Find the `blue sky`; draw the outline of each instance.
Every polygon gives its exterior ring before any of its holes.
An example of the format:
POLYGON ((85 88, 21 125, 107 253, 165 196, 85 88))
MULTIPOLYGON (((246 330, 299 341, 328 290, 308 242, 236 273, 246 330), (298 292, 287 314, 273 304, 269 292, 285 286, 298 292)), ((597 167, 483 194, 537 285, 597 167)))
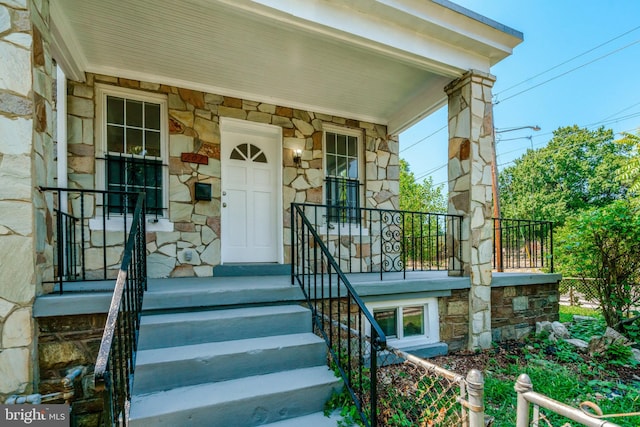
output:
MULTIPOLYGON (((535 125, 542 127, 537 133, 527 129, 497 135, 498 169, 507 167, 530 147, 538 148, 544 146, 552 136, 551 132, 561 126, 577 125, 593 129, 602 125, 617 132, 636 132, 640 126, 640 0, 452 0, 460 5, 524 33, 524 41, 514 49, 513 54, 493 67, 491 72, 498 78, 493 90, 494 98, 498 103, 494 107, 494 125, 498 129, 535 125), (586 54, 581 54, 604 43, 604 45, 586 54), (570 61, 548 72, 546 71, 565 62, 570 61)), ((446 107, 400 135, 400 157, 409 160, 411 170, 420 182, 425 176, 432 176, 435 184, 447 184, 447 128, 435 133, 447 123, 446 107)))

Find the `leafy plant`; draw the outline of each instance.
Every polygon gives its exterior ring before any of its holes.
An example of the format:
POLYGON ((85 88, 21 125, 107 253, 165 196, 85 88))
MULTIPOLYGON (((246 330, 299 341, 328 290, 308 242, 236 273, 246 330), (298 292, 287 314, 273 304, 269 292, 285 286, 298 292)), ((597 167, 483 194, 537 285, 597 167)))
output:
POLYGON ((605 349, 604 357, 611 363, 621 364, 623 365, 629 363, 632 359, 633 355, 630 347, 619 343, 614 342, 605 349))
POLYGON ((640 238, 640 207, 635 207, 625 200, 618 200, 604 207, 591 209, 567 220, 565 227, 557 235, 556 255, 565 270, 563 273, 593 279, 588 281, 601 305, 601 310, 607 325, 623 333, 623 320, 629 316, 633 307, 640 303, 640 238))

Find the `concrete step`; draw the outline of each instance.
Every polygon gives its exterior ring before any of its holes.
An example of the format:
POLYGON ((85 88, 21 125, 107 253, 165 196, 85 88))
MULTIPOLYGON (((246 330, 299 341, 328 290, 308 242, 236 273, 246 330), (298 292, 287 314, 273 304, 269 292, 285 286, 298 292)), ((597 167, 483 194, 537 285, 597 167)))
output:
POLYGON ((244 264, 238 263, 227 263, 218 265, 213 268, 213 273, 214 277, 226 277, 249 276, 259 276, 290 275, 291 271, 291 264, 259 263, 244 264))
POLYGON ((226 381, 179 388, 161 392, 134 396, 131 403, 130 426, 134 427, 149 426, 161 426, 248 427, 285 420, 320 412, 334 390, 338 391, 341 386, 340 380, 325 366, 293 370, 226 381))
POLYGON ((326 363, 326 345, 322 339, 310 333, 294 334, 209 343, 139 351, 137 355, 134 386, 134 394, 142 394, 209 382, 219 382, 243 377, 323 365, 326 363))
POLYGON ((339 415, 326 415, 322 412, 318 412, 316 413, 300 417, 293 418, 264 425, 266 427, 336 427, 342 419, 339 415))
POLYGON ((303 301, 304 296, 299 286, 292 286, 290 276, 266 276, 262 277, 221 277, 154 279, 148 279, 148 289, 144 296, 143 311, 177 310, 194 308, 211 307, 239 306, 246 304, 258 304, 287 303, 303 301))
POLYGON ((311 331, 311 314, 309 310, 299 305, 279 305, 193 312, 156 314, 142 316, 138 346, 138 350, 173 347, 211 342, 227 341, 240 339, 253 338, 294 333, 302 333, 311 331))

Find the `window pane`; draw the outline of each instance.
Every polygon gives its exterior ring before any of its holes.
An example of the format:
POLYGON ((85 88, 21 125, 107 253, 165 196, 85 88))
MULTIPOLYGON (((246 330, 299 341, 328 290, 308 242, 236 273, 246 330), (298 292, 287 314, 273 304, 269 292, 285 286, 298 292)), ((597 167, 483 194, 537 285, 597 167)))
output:
POLYGON ((254 160, 254 162, 261 163, 267 163, 267 159, 264 153, 260 153, 254 160))
POLYGON ((252 144, 250 146, 250 158, 253 159, 260 150, 258 147, 252 144))
POLYGON ((126 133, 126 152, 129 154, 133 154, 142 155, 143 145, 143 141, 142 136, 143 134, 141 129, 135 129, 127 128, 126 133))
POLYGON ((374 311, 374 318, 377 322, 387 337, 393 337, 397 336, 397 313, 396 309, 389 309, 387 310, 374 311))
POLYGON ((124 153, 124 128, 117 126, 107 125, 107 151, 111 152, 124 153))
POLYGON ((126 100, 126 126, 143 127, 143 112, 142 114, 143 103, 140 101, 130 100, 126 100))
POLYGON ((337 135, 336 152, 341 155, 346 155, 347 153, 347 137, 344 135, 337 135))
POLYGON ((415 306, 411 307, 403 307, 403 331, 404 337, 424 335, 424 306, 415 306))
POLYGON ((348 155, 351 157, 356 157, 357 155, 357 138, 349 135, 348 140, 348 155))
POLYGON ((112 124, 117 124, 124 125, 124 99, 115 97, 109 96, 107 98, 107 123, 112 124))
POLYGON ((245 159, 238 149, 238 147, 234 148, 230 156, 230 158, 236 160, 240 160, 244 161, 245 159))
POLYGON ((347 177, 347 159, 343 157, 338 157, 336 160, 337 164, 336 165, 336 176, 345 177, 347 177))
POLYGON ((334 154, 336 153, 336 149, 335 145, 336 141, 336 134, 328 132, 327 132, 325 136, 325 142, 326 150, 327 154, 334 154))
POLYGON ((143 191, 145 182, 144 166, 142 161, 138 159, 134 158, 127 158, 127 183, 132 187, 130 191, 143 191))
POLYGON ((144 103, 145 115, 145 128, 147 129, 160 130, 160 105, 156 104, 148 103, 144 103))
POLYGON ((331 176, 336 176, 337 171, 336 170, 336 160, 335 156, 331 155, 327 155, 326 158, 326 175, 331 176))
POLYGON ((353 179, 357 179, 358 177, 358 164, 357 159, 354 159, 349 161, 348 172, 348 178, 353 179))
POLYGON ((160 144, 160 133, 152 131, 145 131, 145 142, 146 156, 161 157, 160 144))

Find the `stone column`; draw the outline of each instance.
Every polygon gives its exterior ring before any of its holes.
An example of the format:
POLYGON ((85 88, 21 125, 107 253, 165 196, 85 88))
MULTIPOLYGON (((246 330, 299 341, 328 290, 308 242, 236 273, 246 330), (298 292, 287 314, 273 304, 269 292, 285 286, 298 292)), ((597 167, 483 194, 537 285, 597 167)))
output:
POLYGON ((37 378, 36 360, 37 356, 32 307, 45 274, 51 275, 53 253, 49 234, 51 219, 45 199, 36 187, 53 184, 53 133, 54 125, 52 85, 53 63, 49 54, 48 1, 0 0, 0 96, 0 403, 8 395, 34 392, 37 378))
POLYGON ((470 277, 471 286, 469 300, 469 349, 486 348, 491 345, 491 330, 490 289, 492 277, 492 190, 491 169, 494 144, 491 91, 495 78, 490 75, 472 69, 460 78, 450 83, 445 89, 448 96, 449 161, 448 169, 449 191, 448 213, 463 216, 461 239, 455 245, 461 255, 456 261, 461 268, 462 274, 470 277))

